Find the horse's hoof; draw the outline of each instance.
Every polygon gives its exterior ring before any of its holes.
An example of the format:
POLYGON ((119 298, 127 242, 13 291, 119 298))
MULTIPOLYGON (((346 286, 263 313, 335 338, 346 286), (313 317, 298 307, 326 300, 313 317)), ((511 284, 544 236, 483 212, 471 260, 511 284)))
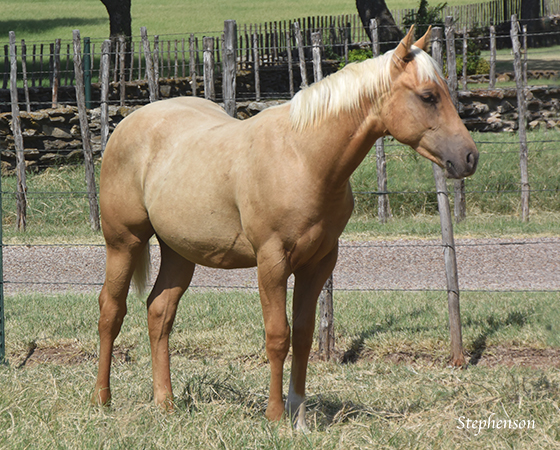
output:
POLYGON ((279 405, 281 406, 274 405, 270 405, 268 406, 265 414, 266 418, 270 421, 280 421, 284 416, 285 411, 283 403, 279 405))
POLYGON ((111 402, 111 394, 109 388, 97 390, 93 393, 90 402, 92 406, 98 406, 103 407, 110 406, 111 402))

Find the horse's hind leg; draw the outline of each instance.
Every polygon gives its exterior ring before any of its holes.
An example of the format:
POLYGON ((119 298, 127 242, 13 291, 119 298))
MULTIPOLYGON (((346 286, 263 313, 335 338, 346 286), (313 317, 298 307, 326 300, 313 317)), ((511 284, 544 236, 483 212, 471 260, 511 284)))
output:
POLYGON ((167 408, 172 408, 172 392, 169 355, 169 335, 171 331, 180 298, 189 286, 195 268, 195 264, 185 259, 160 240, 161 256, 161 267, 153 289, 147 301, 149 333, 152 357, 152 362, 154 397, 154 402, 167 408))
POLYGON ((110 386, 110 371, 114 341, 119 333, 127 311, 126 300, 132 277, 137 263, 148 242, 150 236, 148 232, 145 237, 141 239, 131 234, 128 239, 112 243, 112 239, 107 240, 106 278, 99 297, 100 316, 98 326, 100 342, 98 375, 92 399, 92 404, 107 404, 111 399, 110 386))

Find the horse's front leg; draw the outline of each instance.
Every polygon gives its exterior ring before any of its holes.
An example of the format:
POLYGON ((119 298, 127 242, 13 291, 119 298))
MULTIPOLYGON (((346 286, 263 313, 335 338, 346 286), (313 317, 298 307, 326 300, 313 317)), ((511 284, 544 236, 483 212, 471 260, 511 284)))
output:
POLYGON ((283 365, 289 350, 290 340, 290 330, 286 314, 286 298, 287 280, 290 274, 285 259, 285 254, 279 251, 265 254, 261 253, 258 257, 258 274, 259 290, 262 308, 266 337, 266 350, 270 365, 270 384, 269 401, 265 416, 270 420, 280 420, 284 413, 284 406, 282 394, 283 365))
POLYGON ((294 428, 306 430, 305 415, 305 385, 309 354, 312 345, 315 322, 316 306, 317 300, 321 290, 336 264, 338 247, 335 247, 328 255, 317 264, 312 266, 307 266, 301 270, 295 272, 295 283, 293 301, 293 322, 292 343, 293 353, 292 366, 288 398, 286 402, 286 409, 292 421, 294 428))

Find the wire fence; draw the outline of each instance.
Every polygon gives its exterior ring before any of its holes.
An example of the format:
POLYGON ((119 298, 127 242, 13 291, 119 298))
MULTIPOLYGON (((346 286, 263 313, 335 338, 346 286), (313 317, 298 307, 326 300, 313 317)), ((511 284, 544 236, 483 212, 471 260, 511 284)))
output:
MULTIPOLYGON (((23 91, 25 82, 39 94, 40 86, 49 86, 41 92, 49 97, 54 84, 58 83, 59 105, 76 105, 74 90, 73 50, 71 41, 59 40, 53 44, 21 43, 17 61, 19 91, 23 91), (54 76, 54 66, 58 66, 58 82, 54 76), (63 87, 69 88, 65 94, 63 87)), ((281 26, 244 26, 238 33, 237 61, 239 72, 249 71, 252 78, 257 66, 263 69, 284 66, 291 57, 293 66, 297 66, 299 55, 292 22, 281 26), (257 35, 255 47, 250 38, 257 35)), ((190 90, 202 72, 203 49, 196 40, 202 40, 203 35, 177 35, 158 36, 153 43, 161 78, 186 79, 186 85, 190 90)), ((303 61, 310 64, 311 52, 310 32, 317 30, 322 31, 324 61, 333 60, 332 70, 338 69, 338 65, 349 60, 349 49, 370 47, 364 28, 355 20, 333 20, 304 21, 303 61)), ((32 170, 40 171, 53 166, 53 155, 67 167, 81 167, 81 135, 74 118, 71 129, 60 131, 61 136, 73 142, 61 149, 55 148, 53 142, 61 137, 43 136, 38 133, 28 132, 24 139, 26 144, 23 153, 24 159, 37 161, 32 170), (72 154, 69 159, 64 152, 72 154)), ((143 47, 133 40, 131 47, 114 45, 109 53, 114 91, 106 103, 116 106, 122 104, 122 99, 117 98, 117 89, 120 82, 144 81, 146 74, 143 47), (122 56, 130 63, 123 68, 118 59, 122 56)), ((378 190, 373 181, 369 186, 359 185, 355 190, 358 207, 381 195, 388 195, 392 204, 405 204, 399 197, 415 198, 418 205, 432 203, 432 213, 436 209, 435 190, 391 186, 385 191, 378 190)), ((56 209, 56 204, 60 199, 87 200, 88 190, 39 189, 30 184, 25 194, 30 213, 42 214, 46 211, 56 209)), ((505 181, 502 175, 495 180, 468 180, 465 191, 466 197, 488 197, 487 203, 496 203, 496 196, 520 195, 522 184, 512 179, 505 181)), ((540 178, 533 178, 528 192, 534 197, 548 194, 549 209, 556 211, 560 186, 559 178, 546 174, 540 178)), ((514 156, 519 153, 519 142, 512 138, 506 141, 477 140, 482 159, 514 156)), ((529 140, 531 155, 548 154, 552 158, 545 163, 550 167, 558 164, 559 139, 550 131, 551 138, 529 140)), ((462 34, 459 25, 455 31, 459 59, 472 42, 484 52, 489 46, 489 35, 462 34)), ((389 165, 407 160, 414 160, 416 156, 399 144, 388 141, 385 145, 389 165)), ((89 52, 83 56, 90 60, 92 75, 99 72, 101 40, 91 39, 89 52)), ((12 222, 17 189, 3 189, 5 221, 12 222)), ((560 34, 555 30, 526 34, 526 39, 537 38, 542 41, 560 34)), ((219 35, 214 42, 211 50, 218 64, 222 59, 222 39, 219 35)), ((525 59, 538 59, 542 54, 550 55, 548 50, 541 48, 526 49, 525 59)), ((289 98, 293 93, 287 89, 269 91, 271 97, 289 98)), ((146 103, 148 98, 135 98, 131 94, 125 98, 125 104, 134 105, 146 103)), ((32 107, 43 107, 53 99, 26 101, 32 107)), ((553 109, 547 118, 556 120, 559 108, 553 109)), ((480 83, 470 80, 464 87, 480 87, 480 83)), ((5 160, 16 156, 9 151, 2 154, 5 160)), ((7 280, 8 285, 30 283, 7 280)), ((292 87, 295 92, 300 88, 297 79, 292 87)), ((20 96, 20 107, 25 107, 24 96, 20 96)), ((0 106, 10 106, 12 102, 0 102, 0 106)), ((216 74, 222 71, 219 63, 215 68, 216 74)), ((241 96, 256 88, 251 85, 241 96)), ((5 88, 7 69, 2 76, 5 88)), ((10 58, 5 46, 5 62, 10 58)), ((546 75, 556 80, 557 73, 546 75)), ((118 123, 118 117, 111 125, 118 123)), ((73 282, 67 285, 81 285, 73 282)))

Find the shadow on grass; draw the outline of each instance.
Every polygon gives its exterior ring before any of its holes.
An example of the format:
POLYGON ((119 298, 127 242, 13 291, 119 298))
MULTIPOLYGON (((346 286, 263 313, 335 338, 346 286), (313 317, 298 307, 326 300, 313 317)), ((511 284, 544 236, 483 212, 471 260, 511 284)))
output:
MULTIPOLYGON (((478 327, 483 328, 481 332, 473 342, 473 350, 468 365, 477 365, 487 348, 487 344, 488 338, 504 328, 511 326, 523 327, 528 322, 529 312, 512 311, 504 318, 499 318, 494 315, 491 315, 482 321, 464 320, 463 327, 478 327)), ((388 316, 384 324, 374 326, 363 332, 352 342, 350 346, 343 354, 341 358, 341 363, 346 364, 352 364, 357 362, 361 357, 364 347, 365 341, 373 336, 391 331, 398 331, 415 332, 426 331, 430 329, 429 327, 413 327, 413 326, 401 327, 397 326, 399 322, 406 322, 407 319, 413 319, 420 316, 426 312, 426 308, 420 308, 404 316, 395 317, 394 315, 388 316)))
MULTIPOLYGON (((509 313, 505 319, 498 319, 493 315, 489 316, 483 324, 483 330, 474 341, 473 345, 474 349, 467 365, 477 365, 480 361, 487 348, 487 342, 489 338, 501 329, 513 325, 522 327, 527 323, 528 313, 523 313, 518 311, 514 311, 509 313)), ((478 324, 470 322, 470 326, 478 324)))
MULTIPOLYGON (((68 18, 24 20, 10 20, 0 21, 0 36, 7 36, 10 31, 15 31, 17 39, 18 34, 47 32, 52 29, 61 28, 75 29, 82 26, 108 24, 108 19, 104 18, 92 18, 66 17, 68 18)), ((67 37, 70 39, 71 35, 67 37)), ((62 38, 67 36, 61 36, 62 38)))
POLYGON ((397 316, 393 314, 387 316, 383 324, 376 325, 364 331, 353 341, 348 349, 342 354, 341 361, 342 364, 352 364, 357 362, 360 358, 364 348, 364 344, 367 339, 376 335, 391 331, 403 331, 412 333, 430 330, 432 328, 425 326, 399 326, 399 323, 406 323, 408 319, 413 319, 424 316, 432 308, 424 307, 422 308, 417 308, 405 315, 401 315, 397 316))

